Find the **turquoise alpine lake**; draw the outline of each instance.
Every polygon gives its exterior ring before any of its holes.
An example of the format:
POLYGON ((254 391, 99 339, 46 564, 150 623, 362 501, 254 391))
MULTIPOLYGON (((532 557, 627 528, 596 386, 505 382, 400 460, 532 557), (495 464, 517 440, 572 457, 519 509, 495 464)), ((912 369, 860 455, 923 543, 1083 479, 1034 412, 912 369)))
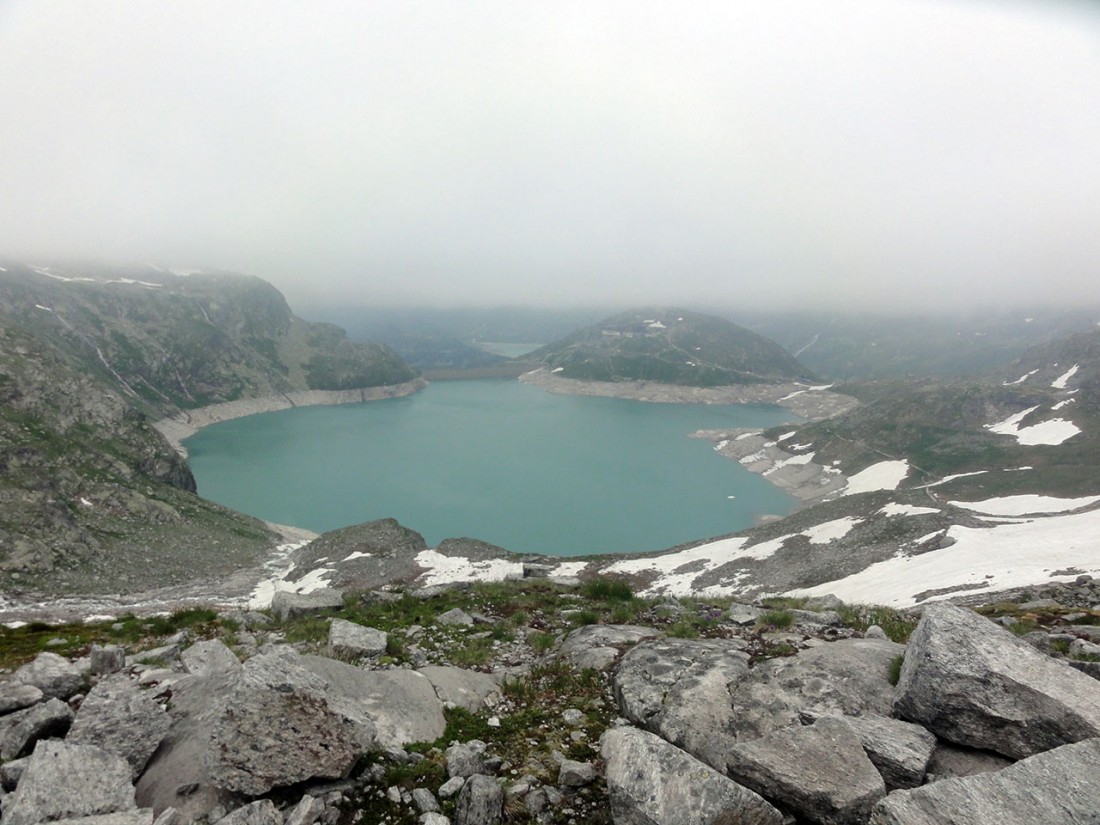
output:
POLYGON ((390 516, 424 535, 430 547, 449 537, 474 537, 516 552, 564 555, 652 551, 749 528, 764 514, 785 515, 794 510, 796 499, 714 451, 712 442, 688 437, 694 430, 773 426, 797 419, 787 410, 776 406, 669 404, 551 394, 513 380, 440 381, 411 396, 351 405, 296 408, 227 421, 206 427, 185 442, 201 496, 268 521, 324 531, 390 516))

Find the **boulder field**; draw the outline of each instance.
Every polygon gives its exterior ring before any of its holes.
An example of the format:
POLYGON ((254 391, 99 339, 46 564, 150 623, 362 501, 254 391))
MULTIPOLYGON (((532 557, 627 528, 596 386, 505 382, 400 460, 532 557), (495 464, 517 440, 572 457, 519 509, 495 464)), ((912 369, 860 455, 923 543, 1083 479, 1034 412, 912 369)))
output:
MULTIPOLYGON (((897 825, 1092 823, 1100 821, 1100 686, 1092 657, 1097 625, 1083 623, 1023 639, 966 607, 945 603, 927 604, 906 645, 890 641, 877 626, 858 632, 843 627, 825 599, 812 610, 791 610, 789 628, 762 627, 759 609, 734 604, 717 622, 714 638, 678 638, 646 625, 589 624, 534 646, 530 655, 471 668, 447 663, 389 662, 394 635, 325 615, 306 618, 328 624, 326 645, 295 643, 262 630, 271 618, 256 613, 240 617, 255 644, 237 654, 216 638, 192 642, 183 635, 141 655, 108 645, 74 661, 46 651, 0 680, 1 825, 50 822, 91 825, 303 825, 390 822, 469 825, 509 822, 611 822, 617 825, 780 825, 786 823, 897 825), (588 760, 554 750, 544 763, 518 763, 493 732, 515 730, 516 701, 549 702, 547 672, 597 685, 595 698, 560 712, 560 731, 537 725, 519 733, 533 748, 547 738, 591 747, 588 760), (1073 663, 1050 652, 1071 646, 1083 654, 1073 663)), ((452 609, 435 620, 449 632, 488 635, 493 618, 452 609)), ((430 631, 417 626, 404 635, 417 639, 430 631)), ((1095 608, 1077 615, 1100 620, 1095 608)))

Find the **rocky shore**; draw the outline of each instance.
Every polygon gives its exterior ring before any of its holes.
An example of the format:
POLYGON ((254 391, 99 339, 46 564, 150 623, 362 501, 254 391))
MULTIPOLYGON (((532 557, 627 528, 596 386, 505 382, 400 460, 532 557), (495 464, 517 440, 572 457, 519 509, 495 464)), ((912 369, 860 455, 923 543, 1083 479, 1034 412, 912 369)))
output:
POLYGON ((859 404, 854 398, 830 391, 828 386, 811 386, 799 383, 733 385, 714 387, 699 387, 640 381, 607 382, 570 379, 557 376, 544 367, 520 375, 518 380, 552 393, 585 396, 611 397, 657 403, 744 404, 773 404, 785 407, 800 417, 815 420, 837 416, 852 409, 859 404))
MULTIPOLYGON (((920 615, 846 606, 834 598, 753 604, 669 599, 642 602, 609 579, 575 590, 534 584, 505 590, 388 590, 310 598, 284 594, 269 611, 200 616, 171 636, 73 648, 75 628, 55 630, 62 655, 46 651, 0 678, 0 790, 3 825, 58 822, 68 825, 330 825, 388 823, 487 825, 504 822, 681 825, 728 823, 851 825, 1095 824, 1100 800, 1100 585, 1087 578, 1027 594, 1031 600, 969 609, 944 602, 926 605, 920 615)), ((118 639, 135 630, 178 627, 168 618, 160 625, 126 620, 101 631, 118 639)))
POLYGON ((175 415, 155 422, 154 427, 161 432, 178 453, 186 457, 186 451, 181 442, 203 427, 220 422, 262 413, 298 407, 346 404, 400 397, 412 394, 424 388, 427 382, 421 377, 400 384, 345 390, 308 390, 228 402, 182 411, 175 415))

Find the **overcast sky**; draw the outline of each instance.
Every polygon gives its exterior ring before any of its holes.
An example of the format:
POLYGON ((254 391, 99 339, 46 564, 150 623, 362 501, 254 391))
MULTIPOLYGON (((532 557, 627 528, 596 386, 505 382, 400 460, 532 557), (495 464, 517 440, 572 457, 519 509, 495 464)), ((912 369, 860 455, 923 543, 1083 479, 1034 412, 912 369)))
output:
POLYGON ((660 302, 750 307, 857 306, 906 309, 1036 300, 1100 301, 1100 12, 1096 3, 1049 0, 900 0, 617 2, 204 0, 3 0, 0 4, 0 253, 43 262, 68 256, 245 271, 273 281, 294 303, 633 304, 660 302))

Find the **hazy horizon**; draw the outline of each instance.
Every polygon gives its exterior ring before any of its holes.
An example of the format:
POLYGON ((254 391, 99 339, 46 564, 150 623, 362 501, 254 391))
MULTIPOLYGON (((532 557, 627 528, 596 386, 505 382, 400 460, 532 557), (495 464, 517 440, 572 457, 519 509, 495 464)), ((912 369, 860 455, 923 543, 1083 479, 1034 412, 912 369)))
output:
POLYGON ((404 2, 305 4, 281 0, 147 5, 110 0, 10 0, 0 12, 0 252, 35 264, 72 258, 246 272, 273 282, 294 306, 629 307, 664 304, 719 311, 971 312, 983 308, 1096 304, 1100 261, 1100 9, 1072 0, 841 0, 825 5, 792 2, 609 3, 404 2))

